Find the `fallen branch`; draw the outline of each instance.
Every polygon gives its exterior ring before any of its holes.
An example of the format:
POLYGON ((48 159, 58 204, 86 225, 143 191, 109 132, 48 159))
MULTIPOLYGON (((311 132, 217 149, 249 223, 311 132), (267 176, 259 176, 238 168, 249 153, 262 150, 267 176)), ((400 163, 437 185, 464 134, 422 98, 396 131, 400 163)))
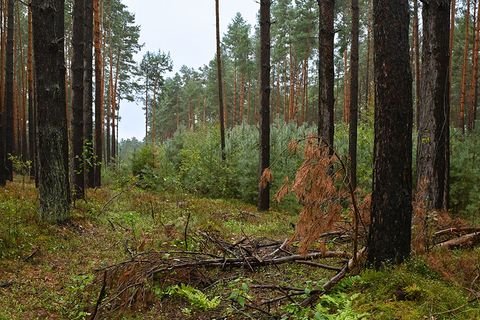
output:
POLYGON ((467 248, 471 248, 475 246, 480 244, 480 232, 473 232, 475 233, 470 233, 453 239, 442 242, 436 245, 434 247, 450 249, 467 248))
POLYGON ((466 227, 462 228, 450 228, 438 231, 434 233, 435 238, 436 237, 439 237, 444 235, 448 235, 455 234, 453 235, 468 233, 473 233, 480 232, 480 228, 470 227, 466 227))

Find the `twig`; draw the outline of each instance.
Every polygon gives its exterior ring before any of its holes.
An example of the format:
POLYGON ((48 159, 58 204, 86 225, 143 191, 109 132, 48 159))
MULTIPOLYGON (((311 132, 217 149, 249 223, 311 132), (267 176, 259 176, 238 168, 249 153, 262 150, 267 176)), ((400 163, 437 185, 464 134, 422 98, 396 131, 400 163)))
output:
POLYGON ((26 262, 33 258, 36 254, 38 254, 40 250, 39 249, 38 247, 36 248, 27 256, 23 258, 23 261, 26 262))
POLYGON ((283 243, 281 244, 279 248, 278 248, 272 252, 266 255, 262 258, 262 260, 267 258, 271 256, 275 256, 275 254, 282 250, 285 245, 287 244, 289 239, 287 239, 289 238, 285 239, 283 243))
POLYGON ((342 268, 338 267, 331 266, 318 263, 310 261, 299 261, 296 263, 317 267, 324 269, 333 271, 337 271, 338 272, 342 270, 342 268))
POLYGON ((105 270, 103 274, 103 278, 102 285, 95 307, 95 308, 90 318, 91 320, 95 320, 97 316, 98 312, 99 309, 102 302, 105 297, 106 293, 106 288, 107 280, 106 282, 107 276, 107 271, 105 270))
POLYGON ((188 245, 187 238, 188 228, 191 216, 191 211, 188 211, 187 221, 186 222, 184 230, 184 236, 185 250, 188 251, 188 245))

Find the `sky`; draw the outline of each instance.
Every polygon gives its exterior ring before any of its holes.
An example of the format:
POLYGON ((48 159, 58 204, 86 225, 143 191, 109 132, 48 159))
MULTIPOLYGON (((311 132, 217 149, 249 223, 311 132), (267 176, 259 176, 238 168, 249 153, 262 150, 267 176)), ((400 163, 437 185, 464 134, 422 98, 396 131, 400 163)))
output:
MULTIPOLYGON (((182 65, 197 68, 207 64, 215 55, 216 46, 215 39, 215 0, 122 0, 136 17, 136 24, 141 26, 140 43, 144 43, 143 51, 136 56, 138 62, 146 51, 156 51, 160 50, 170 53, 174 66, 174 71, 178 71, 182 65)), ((119 138, 124 139, 135 137, 140 140, 144 139, 145 131, 145 122, 144 113, 140 102, 130 103, 122 100, 120 109, 119 138)), ((257 0, 220 0, 220 22, 221 34, 225 33, 228 25, 238 11, 245 18, 253 27, 259 7, 257 0)))

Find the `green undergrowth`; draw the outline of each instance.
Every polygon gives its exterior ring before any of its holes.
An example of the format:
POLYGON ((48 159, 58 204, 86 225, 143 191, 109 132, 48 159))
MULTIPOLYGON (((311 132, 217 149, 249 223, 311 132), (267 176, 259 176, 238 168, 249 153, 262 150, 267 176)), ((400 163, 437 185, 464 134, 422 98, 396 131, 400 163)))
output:
MULTIPOLYGON (((184 250, 200 250, 201 232, 214 234, 232 242, 245 238, 266 238, 282 241, 292 235, 296 218, 294 214, 274 211, 260 213, 253 206, 237 200, 206 199, 182 193, 159 193, 133 187, 127 180, 122 187, 89 190, 86 201, 76 201, 71 221, 57 226, 46 225, 37 220, 37 195, 31 182, 23 188, 21 182, 10 183, 0 194, 0 319, 88 319, 98 295, 99 286, 94 284, 98 276, 96 270, 131 259, 132 255, 153 251, 184 250)), ((378 272, 366 271, 358 276, 347 278, 310 308, 302 308, 290 301, 272 308, 271 312, 281 319, 479 319, 480 313, 477 304, 468 302, 468 292, 460 287, 473 281, 455 270, 463 263, 480 263, 480 258, 460 259, 459 255, 480 257, 479 250, 458 253, 450 259, 443 255, 434 258, 437 270, 447 270, 449 277, 444 276, 446 271, 434 272, 423 260, 417 259, 401 267, 378 272)), ((272 294, 253 288, 257 284, 272 284, 305 289, 302 295, 296 301, 306 298, 310 291, 321 287, 335 273, 302 265, 288 264, 275 267, 262 267, 253 273, 249 269, 217 271, 206 274, 217 282, 208 286, 197 286, 187 283, 179 283, 163 288, 154 283, 155 301, 146 309, 130 310, 118 315, 118 319, 209 319, 226 317, 232 319, 269 319, 266 315, 247 307, 249 303, 272 298, 272 294)))

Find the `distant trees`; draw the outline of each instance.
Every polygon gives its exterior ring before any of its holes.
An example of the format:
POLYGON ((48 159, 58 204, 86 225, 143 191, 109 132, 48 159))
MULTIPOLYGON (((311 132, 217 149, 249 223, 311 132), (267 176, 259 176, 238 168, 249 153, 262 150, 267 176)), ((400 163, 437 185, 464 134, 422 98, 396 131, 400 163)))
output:
POLYGON ((157 103, 157 98, 159 91, 164 84, 164 77, 166 72, 172 70, 173 64, 169 53, 165 53, 161 51, 155 52, 157 53, 147 51, 145 55, 144 55, 140 64, 139 73, 140 77, 144 79, 143 90, 144 88, 145 114, 145 137, 150 135, 152 144, 154 144, 156 139, 156 110, 155 106, 157 103), (151 93, 153 97, 149 97, 151 93), (152 130, 148 130, 149 126, 152 130))
POLYGON ((387 263, 398 264, 405 260, 410 254, 412 210, 412 131, 413 121, 412 88, 409 48, 409 7, 408 0, 391 1, 387 0, 374 0, 373 3, 375 92, 375 121, 373 186, 371 216, 371 224, 368 239, 368 262, 378 268, 387 263))
POLYGON ((64 0, 32 0, 34 43, 34 56, 35 60, 38 133, 38 162, 40 205, 40 216, 43 221, 58 222, 67 219, 69 215, 70 199, 67 124, 65 104, 65 73, 64 40, 65 33, 64 24, 64 0))

